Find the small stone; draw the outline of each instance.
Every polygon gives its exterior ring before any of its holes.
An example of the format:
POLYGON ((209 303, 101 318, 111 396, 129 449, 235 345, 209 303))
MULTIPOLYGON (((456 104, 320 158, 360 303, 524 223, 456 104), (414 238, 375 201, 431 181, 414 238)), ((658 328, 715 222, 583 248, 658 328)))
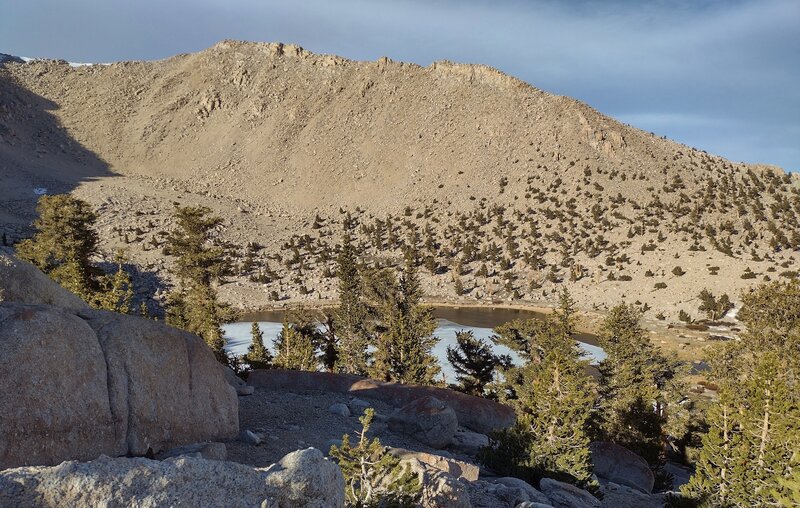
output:
POLYGON ((243 430, 241 434, 240 439, 244 442, 258 446, 262 441, 260 437, 253 432, 249 430, 243 430))
POLYGON ((346 404, 342 403, 334 403, 329 408, 329 412, 338 415, 346 417, 351 417, 351 412, 349 408, 346 404))

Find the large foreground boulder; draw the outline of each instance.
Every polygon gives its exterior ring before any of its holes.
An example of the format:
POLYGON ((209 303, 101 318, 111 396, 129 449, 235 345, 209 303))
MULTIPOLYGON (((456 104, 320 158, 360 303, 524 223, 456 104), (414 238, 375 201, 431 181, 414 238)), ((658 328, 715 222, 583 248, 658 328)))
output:
POLYGON ((162 462, 141 458, 102 458, 89 462, 67 462, 54 467, 24 467, 0 472, 0 506, 55 508, 67 506, 90 506, 155 508, 165 506, 176 507, 201 507, 334 508, 344 506, 344 480, 338 466, 326 460, 318 450, 310 448, 288 454, 280 462, 265 469, 250 467, 242 464, 187 457, 168 459, 162 462))
POLYGON ((455 413, 459 424, 477 432, 485 434, 495 429, 511 427, 515 420, 514 410, 508 406, 486 399, 439 387, 412 385, 382 382, 351 375, 316 372, 295 371, 278 369, 252 371, 246 381, 254 387, 263 389, 294 392, 308 390, 347 393, 361 398, 378 400, 397 407, 425 397, 433 397, 447 404, 455 413))
POLYGON ((20 303, 39 304, 46 304, 72 310, 88 309, 88 305, 80 298, 59 285, 33 265, 11 255, 9 248, 0 248, 0 301, 11 301, 20 303))
POLYGON ((24 465, 51 465, 67 460, 86 460, 102 455, 141 455, 158 452, 178 445, 235 436, 238 432, 238 402, 235 390, 226 382, 221 368, 210 349, 198 337, 147 319, 88 309, 75 311, 47 305, 31 305, 5 301, 0 304, 0 469, 24 465))
POLYGON ((590 447, 592 456, 593 470, 594 474, 603 481, 609 482, 630 487, 646 494, 650 494, 654 487, 655 479, 652 471, 647 463, 643 458, 631 451, 617 444, 608 442, 593 442, 590 447))

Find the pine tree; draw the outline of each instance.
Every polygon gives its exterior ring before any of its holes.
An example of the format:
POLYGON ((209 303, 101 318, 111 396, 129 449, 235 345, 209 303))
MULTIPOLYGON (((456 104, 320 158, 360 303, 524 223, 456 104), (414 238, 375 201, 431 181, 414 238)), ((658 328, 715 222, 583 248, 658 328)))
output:
POLYGON ((342 247, 337 262, 337 276, 339 280, 339 305, 334 314, 334 321, 338 337, 337 364, 339 370, 346 373, 360 375, 366 374, 368 369, 370 337, 367 328, 367 313, 362 294, 362 282, 358 267, 356 249, 349 234, 345 233, 342 243, 342 247))
POLYGON ((331 446, 330 455, 341 468, 345 481, 346 506, 354 508, 381 508, 385 507, 410 508, 417 506, 421 496, 421 485, 418 478, 405 466, 385 449, 377 438, 369 440, 367 435, 374 417, 374 409, 368 407, 360 419, 362 428, 358 435, 358 443, 354 446, 350 444, 350 435, 344 434, 341 446, 331 446))
POLYGON ((130 275, 124 269, 125 258, 123 252, 118 252, 115 257, 115 262, 117 269, 115 273, 102 276, 100 280, 101 290, 93 294, 91 304, 98 308, 123 313, 131 313, 132 309, 132 302, 134 294, 133 285, 130 275))
POLYGON ((494 340, 513 349, 527 362, 521 367, 512 367, 505 371, 509 403, 516 407, 517 421, 511 429, 493 433, 491 446, 481 453, 481 460, 500 474, 512 474, 533 481, 545 475, 574 483, 584 487, 594 486, 589 448, 589 420, 595 397, 594 381, 585 373, 587 364, 571 335, 574 325, 573 305, 568 293, 562 294, 562 306, 558 312, 542 320, 515 321, 497 328, 494 340))
POLYGON ((318 365, 313 338, 307 333, 285 320, 281 331, 274 342, 275 357, 273 362, 276 367, 295 370, 317 371, 318 365))
POLYGON ((375 360, 371 368, 371 373, 375 378, 402 383, 432 384, 440 371, 437 358, 431 353, 438 340, 432 333, 436 327, 436 322, 433 316, 432 309, 421 304, 422 292, 417 275, 415 258, 413 254, 407 253, 403 270, 398 282, 383 281, 387 286, 379 291, 384 293, 379 309, 381 326, 377 334, 375 360))
POLYGON ((91 300, 94 292, 97 288, 94 278, 98 271, 91 265, 91 257, 97 253, 98 236, 94 228, 96 216, 87 203, 68 194, 48 196, 40 196, 37 207, 38 217, 33 224, 37 231, 33 238, 24 240, 15 246, 19 258, 29 261, 64 287, 87 301, 91 300))
POLYGON ((457 347, 447 347, 447 359, 452 365, 456 373, 456 378, 459 383, 455 388, 466 393, 483 397, 486 393, 486 386, 493 381, 495 372, 498 367, 511 365, 510 358, 495 355, 490 345, 482 340, 475 338, 472 331, 458 331, 456 335, 457 347))
POLYGON ((220 282, 230 269, 225 249, 215 235, 215 231, 222 223, 222 218, 209 216, 210 210, 205 207, 185 207, 176 209, 175 216, 177 227, 167 238, 167 253, 176 257, 176 266, 175 273, 180 283, 180 289, 168 295, 167 323, 201 336, 223 364, 228 362, 224 348, 225 342, 221 326, 233 317, 230 308, 218 301, 214 284, 220 282))
POLYGON ((699 293, 699 298, 701 303, 698 308, 699 311, 704 312, 709 320, 715 321, 723 316, 734 307, 727 294, 723 294, 718 300, 708 289, 704 289, 699 293))
POLYGON ((253 322, 251 326, 251 332, 252 342, 248 349, 248 352, 245 359, 253 369, 264 369, 269 368, 272 361, 272 356, 269 351, 265 346, 263 340, 263 334, 257 322, 253 322))
POLYGON ((612 309, 604 322, 599 335, 599 344, 608 356, 598 365, 601 376, 599 392, 599 438, 619 444, 643 456, 657 473, 664 464, 663 447, 664 428, 667 422, 667 414, 678 409, 681 396, 677 380, 681 371, 677 360, 665 357, 650 341, 648 332, 640 325, 641 313, 634 305, 620 304, 612 309))
POLYGON ((37 232, 32 239, 24 240, 17 245, 17 254, 23 259, 30 261, 62 286, 82 298, 93 307, 123 313, 130 313, 133 296, 133 285, 130 275, 123 269, 124 257, 118 252, 114 260, 118 270, 108 275, 92 264, 91 257, 97 254, 98 236, 94 228, 96 217, 88 203, 67 194, 41 197, 37 206, 39 217, 34 223, 37 232))
POLYGON ((800 358, 800 281, 773 283, 761 286, 743 297, 744 305, 739 315, 747 330, 737 342, 725 343, 715 348, 710 359, 712 379, 719 385, 720 404, 706 415, 709 431, 704 435, 695 473, 683 490, 684 494, 711 505, 730 506, 758 506, 777 505, 779 499, 792 495, 790 482, 800 456, 800 389, 798 385, 800 358))

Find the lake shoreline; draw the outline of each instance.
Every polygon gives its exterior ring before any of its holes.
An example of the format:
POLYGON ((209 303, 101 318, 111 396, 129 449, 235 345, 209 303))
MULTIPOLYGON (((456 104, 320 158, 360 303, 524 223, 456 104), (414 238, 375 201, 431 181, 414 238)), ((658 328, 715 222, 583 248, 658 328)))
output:
MULTIPOLYGON (((552 314, 556 309, 555 307, 531 303, 522 303, 518 304, 506 302, 497 303, 465 302, 455 302, 451 300, 423 299, 423 304, 438 309, 459 309, 483 311, 515 311, 543 316, 552 314)), ((236 321, 251 321, 255 318, 272 313, 279 314, 300 310, 317 311, 332 310, 338 306, 338 300, 327 299, 304 302, 299 301, 277 302, 272 305, 268 305, 257 308, 250 308, 238 309, 236 321)), ((579 334, 589 336, 597 336, 599 319, 602 319, 602 314, 595 312, 587 312, 578 310, 576 314, 579 322, 576 330, 579 334)), ((595 339, 592 343, 596 343, 595 339)))

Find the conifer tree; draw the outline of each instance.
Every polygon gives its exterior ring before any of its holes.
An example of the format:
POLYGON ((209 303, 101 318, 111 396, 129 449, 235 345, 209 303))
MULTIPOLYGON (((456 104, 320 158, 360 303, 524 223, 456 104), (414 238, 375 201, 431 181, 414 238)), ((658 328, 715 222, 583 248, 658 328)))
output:
POLYGON ((315 351, 315 347, 313 339, 308 333, 285 320, 281 331, 274 341, 274 347, 275 355, 273 364, 280 368, 296 370, 316 371, 318 367, 318 363, 315 351))
POLYGON ((269 351, 265 346, 263 340, 263 334, 257 322, 253 322, 251 326, 251 334, 252 342, 248 349, 248 352, 245 359, 253 369, 264 369, 269 368, 272 361, 272 356, 269 351))
POLYGON ((500 474, 511 474, 533 481, 545 475, 571 482, 584 487, 593 487, 590 453, 589 420, 595 397, 594 383, 585 370, 587 364, 571 335, 574 325, 574 308, 569 294, 565 292, 562 296, 562 307, 553 315, 541 320, 516 321, 497 328, 494 340, 515 350, 527 362, 521 367, 513 367, 505 371, 508 388, 508 401, 516 408, 517 421, 511 429, 493 433, 490 447, 482 451, 481 460, 500 474))
POLYGON ((388 287, 383 288, 384 296, 379 308, 381 326, 377 334, 375 357, 371 370, 372 375, 377 378, 401 383, 432 384, 440 371, 437 358, 431 353, 438 340, 433 334, 436 327, 436 322, 431 308, 421 305, 422 292, 418 278, 414 253, 406 252, 404 268, 398 282, 383 281, 388 287))
POLYGON ((350 434, 344 434, 341 446, 331 446, 330 455, 341 468, 345 481, 346 506, 354 508, 381 508, 385 507, 410 508, 416 506, 421 496, 421 485, 418 478, 405 466, 385 449, 377 438, 369 440, 367 435, 374 417, 374 409, 368 407, 359 420, 363 424, 358 436, 358 442, 354 447, 350 442, 350 434))
POLYGON ((50 196, 46 195, 40 197, 37 206, 38 217, 33 224, 37 231, 32 239, 23 240, 16 247, 16 251, 20 258, 31 262, 65 288, 87 301, 91 300, 96 287, 93 279, 98 271, 91 266, 91 258, 97 251, 98 237, 94 227, 96 216, 87 203, 68 194, 50 196))
POLYGON ((456 335, 457 347, 447 347, 447 359, 452 365, 456 373, 456 378, 459 383, 455 388, 471 395, 482 396, 486 395, 486 388, 494 379, 494 374, 498 367, 509 366, 511 362, 510 358, 495 355, 490 345, 482 340, 475 338, 472 331, 458 331, 456 335))
POLYGON ((104 275, 101 279, 101 291, 94 293, 91 303, 98 308, 123 313, 130 313, 132 310, 132 302, 134 294, 132 281, 130 275, 125 271, 124 266, 125 259, 123 252, 118 252, 115 258, 115 262, 117 269, 114 274, 104 275))
POLYGON ((17 253, 20 258, 30 261, 62 286, 82 298, 93 307, 123 313, 130 313, 133 297, 133 286, 130 276, 123 268, 124 258, 120 252, 115 256, 116 272, 107 274, 92 264, 91 257, 97 254, 98 237, 94 227, 96 216, 87 203, 68 194, 41 197, 37 206, 39 217, 33 224, 37 231, 33 238, 22 241, 17 246, 17 253))
POLYGON ((175 273, 180 283, 180 289, 168 295, 167 323, 194 333, 202 337, 211 348, 222 363, 227 363, 227 357, 224 351, 225 342, 221 325, 231 319, 232 315, 229 307, 219 302, 214 285, 227 275, 231 267, 223 246, 216 236, 215 231, 222 223, 222 219, 209 215, 211 211, 207 207, 177 207, 175 214, 177 228, 167 238, 167 253, 176 257, 176 266, 175 273))
POLYGON ((349 234, 345 233, 342 243, 342 247, 337 260, 337 276, 339 280, 339 305, 334 314, 334 321, 338 337, 337 360, 338 370, 351 374, 363 375, 367 373, 369 357, 368 349, 370 341, 367 325, 367 311, 363 300, 361 275, 359 272, 356 249, 349 234))
POLYGON ((599 336, 599 343, 607 356, 598 367, 601 375, 598 406, 599 428, 599 438, 619 444, 642 456, 657 473, 664 464, 663 447, 663 436, 668 413, 680 414, 677 410, 681 397, 677 380, 681 371, 677 361, 666 357, 650 341, 648 332, 640 325, 641 313, 634 305, 621 304, 611 309, 602 326, 599 336))
POLYGON ((737 342, 725 343, 717 347, 711 356, 712 378, 719 386, 720 403, 705 416, 710 430, 703 436, 703 444, 696 466, 696 472, 682 490, 684 494, 708 505, 721 506, 762 506, 777 505, 780 500, 792 495, 791 483, 800 455, 800 389, 798 385, 800 356, 800 281, 766 284, 743 296, 744 306, 739 315, 747 330, 737 342))

